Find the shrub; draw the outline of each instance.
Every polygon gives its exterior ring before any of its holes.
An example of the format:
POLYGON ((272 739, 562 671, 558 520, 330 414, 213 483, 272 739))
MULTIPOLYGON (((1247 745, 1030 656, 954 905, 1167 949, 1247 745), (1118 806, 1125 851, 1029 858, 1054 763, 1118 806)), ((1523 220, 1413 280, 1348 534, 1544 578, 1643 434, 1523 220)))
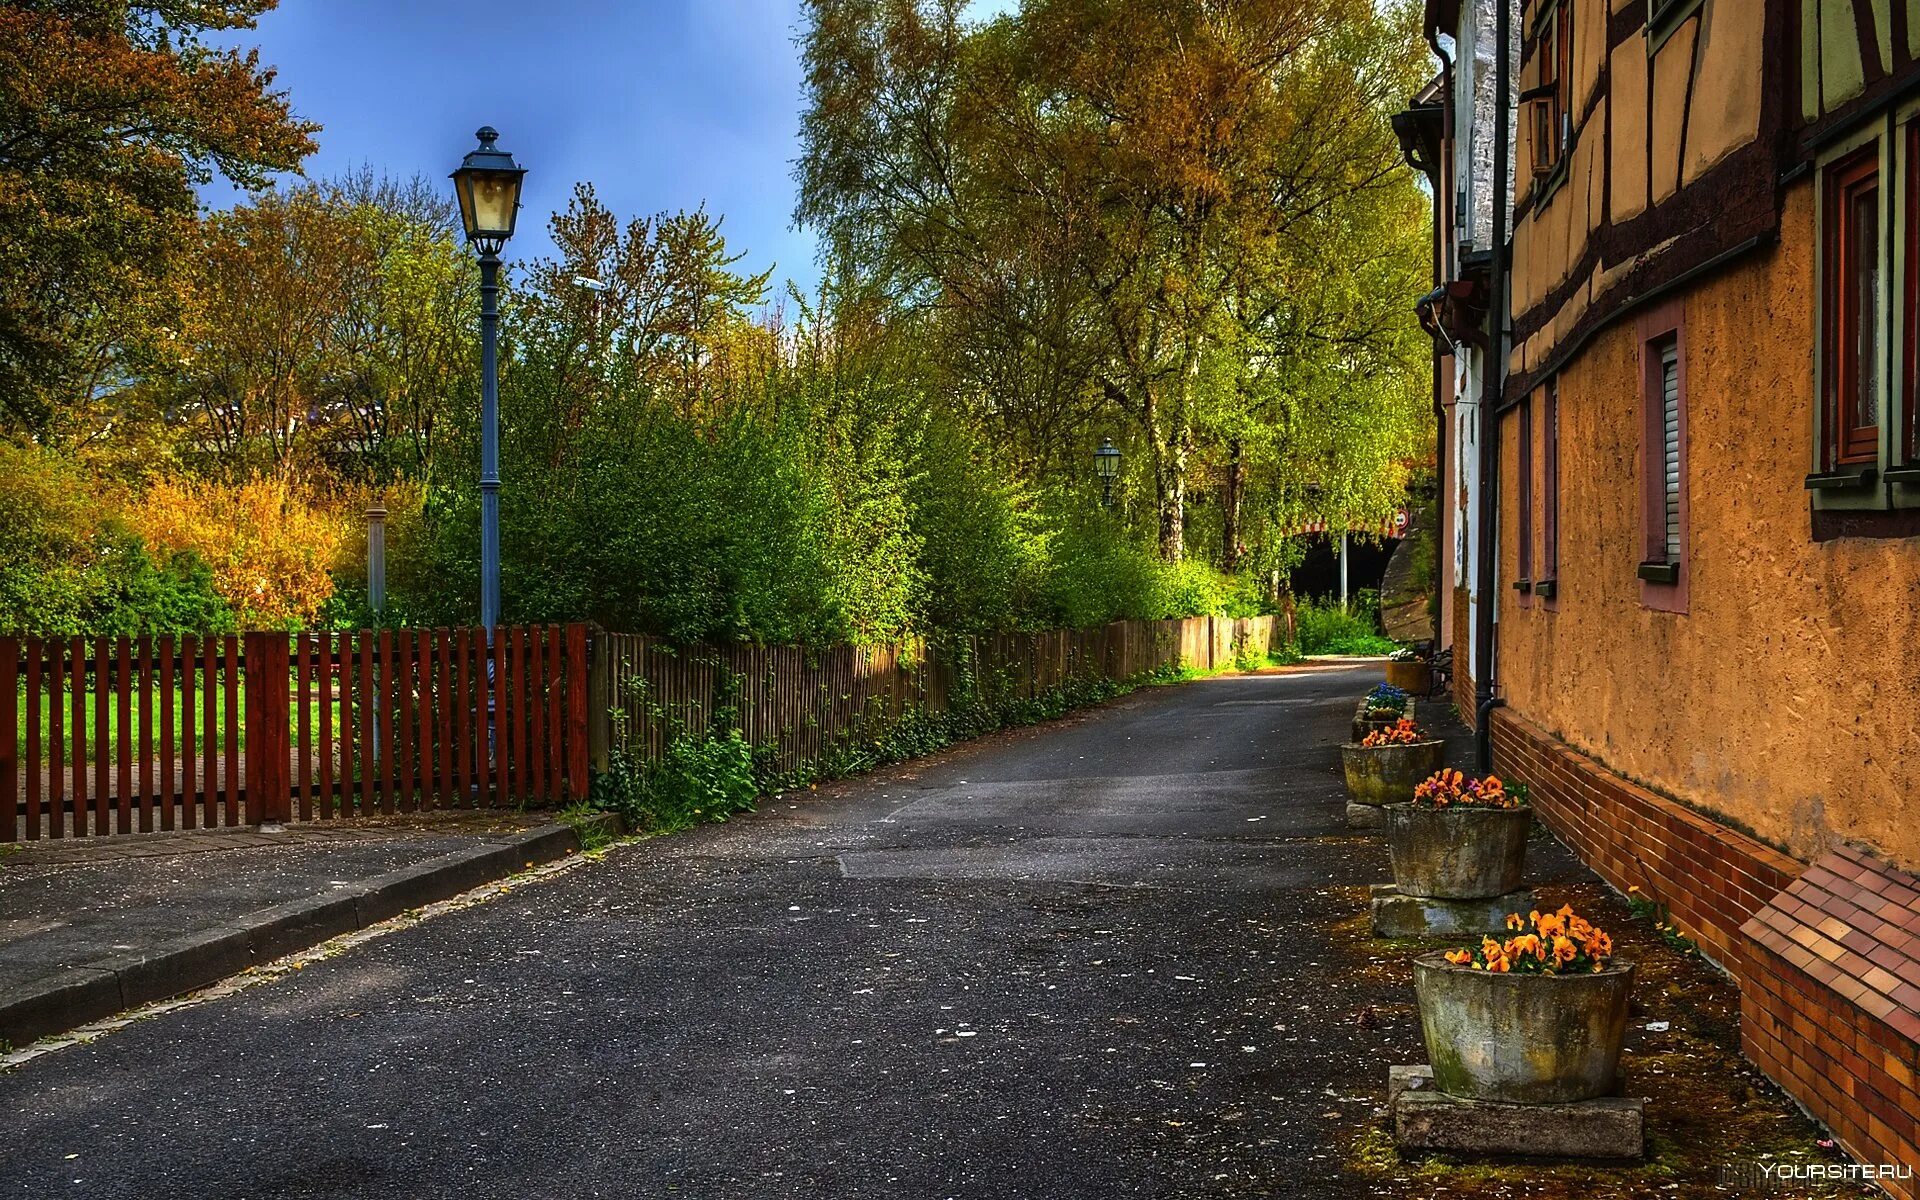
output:
POLYGON ((737 730, 722 734, 682 733, 672 739, 660 760, 644 761, 623 748, 609 752, 609 769, 595 779, 593 801, 597 807, 620 813, 630 829, 672 832, 708 822, 725 821, 733 814, 753 808, 759 794, 752 749, 737 730))
POLYGON ((343 522, 284 478, 261 477, 234 484, 184 479, 163 479, 152 484, 130 514, 133 525, 157 552, 171 557, 185 551, 197 555, 210 566, 215 590, 245 628, 288 629, 311 625, 334 591, 330 571, 338 559, 344 535, 343 522))
POLYGON ((1321 604, 1306 600, 1300 602, 1296 611, 1296 635, 1302 654, 1377 655, 1390 653, 1397 648, 1397 644, 1379 634, 1376 619, 1369 619, 1362 610, 1343 609, 1336 603, 1321 604))
POLYGON ((43 451, 0 444, 0 631, 46 635, 130 635, 198 631, 228 631, 235 627, 234 614, 216 593, 209 566, 193 551, 154 552, 119 518, 120 495, 95 481, 70 462, 43 451))

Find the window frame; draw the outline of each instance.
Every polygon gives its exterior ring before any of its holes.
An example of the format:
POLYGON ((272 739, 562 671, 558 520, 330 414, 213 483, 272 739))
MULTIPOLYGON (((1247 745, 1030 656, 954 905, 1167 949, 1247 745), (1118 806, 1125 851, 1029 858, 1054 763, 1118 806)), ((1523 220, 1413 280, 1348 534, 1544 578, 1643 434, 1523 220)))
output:
POLYGON ((1542 387, 1541 451, 1542 465, 1541 493, 1541 547, 1538 567, 1540 576, 1534 583, 1534 592, 1549 610, 1556 608, 1559 549, 1559 452, 1560 398, 1559 377, 1556 373, 1542 387))
POLYGON ((1656 53, 1673 33, 1702 7, 1702 0, 1646 0, 1646 34, 1649 54, 1656 53))
POLYGON ((1557 184, 1556 174, 1562 170, 1571 156, 1574 141, 1573 120, 1573 0, 1546 0, 1536 13, 1532 28, 1537 83, 1527 91, 1532 175, 1544 196, 1551 193, 1557 184), (1542 31, 1551 28, 1553 39, 1551 56, 1541 53, 1542 31))
POLYGON ((1516 437, 1516 565, 1513 586, 1518 593, 1518 607, 1529 608, 1532 602, 1534 558, 1534 474, 1532 394, 1520 398, 1515 407, 1516 437))
POLYGON ((1814 541, 1829 540, 1842 527, 1859 536, 1907 536, 1903 525, 1863 526, 1845 515, 1920 510, 1920 386, 1913 377, 1920 369, 1920 102, 1910 102, 1878 117, 1822 149, 1816 162, 1815 321, 1812 430, 1813 455, 1805 485, 1811 496, 1814 541), (1878 332, 1875 390, 1877 437, 1873 455, 1866 455, 1864 439, 1855 443, 1853 454, 1837 453, 1837 361, 1840 315, 1836 293, 1842 279, 1834 259, 1842 249, 1837 205, 1848 175, 1878 157, 1879 282, 1876 295, 1878 332))
POLYGON ((1688 611, 1691 565, 1689 472, 1688 365, 1684 302, 1676 299, 1638 317, 1635 331, 1640 361, 1641 442, 1640 561, 1637 571, 1642 606, 1651 610, 1684 614, 1688 611), (1676 490, 1678 557, 1667 553, 1664 393, 1660 348, 1669 343, 1674 347, 1676 366, 1677 467, 1676 490))
POLYGON ((1885 360, 1886 308, 1879 295, 1885 291, 1889 240, 1881 146, 1876 140, 1833 163, 1822 174, 1825 220, 1820 231, 1823 267, 1819 283, 1822 302, 1820 396, 1823 430, 1821 467, 1832 474, 1879 462, 1881 434, 1887 423, 1882 371, 1872 375, 1874 425, 1854 425, 1853 414, 1861 384, 1855 354, 1843 352, 1859 342, 1863 325, 1857 302, 1860 289, 1846 272, 1857 256, 1858 230, 1852 218, 1859 195, 1871 191, 1875 213, 1875 307, 1870 319, 1874 334, 1873 355, 1885 360))

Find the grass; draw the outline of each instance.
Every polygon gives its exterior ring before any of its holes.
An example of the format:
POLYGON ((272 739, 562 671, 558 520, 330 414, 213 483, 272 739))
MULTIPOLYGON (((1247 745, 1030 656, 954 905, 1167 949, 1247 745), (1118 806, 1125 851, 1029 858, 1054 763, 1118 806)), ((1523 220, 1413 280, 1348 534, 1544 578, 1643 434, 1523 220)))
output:
MULTIPOLYGON (((108 695, 104 739, 93 696, 84 694, 83 730, 89 750, 104 745, 117 746, 121 728, 117 696, 108 695)), ((59 697, 63 744, 62 762, 73 762, 74 732, 71 720, 73 694, 64 691, 59 697)), ((196 689, 191 702, 194 733, 191 746, 195 754, 208 746, 207 730, 203 728, 206 694, 196 689)), ((15 734, 22 758, 28 741, 28 709, 24 686, 16 696, 15 734)), ((245 698, 247 689, 243 681, 235 693, 240 710, 234 714, 238 748, 244 749, 246 742, 245 698)), ((53 716, 42 693, 38 724, 42 754, 48 752, 53 716)), ((214 732, 224 737, 227 709, 224 688, 213 692, 215 711, 214 732)), ((140 722, 139 695, 132 696, 129 708, 132 743, 137 754, 140 722)), ((156 748, 164 732, 160 725, 161 699, 157 691, 151 695, 153 734, 156 748)), ((171 700, 176 725, 174 745, 183 746, 177 727, 185 702, 182 691, 176 687, 171 700)), ((339 730, 340 704, 337 699, 326 701, 332 728, 339 730)), ((312 729, 319 729, 321 700, 307 701, 312 729)), ((287 689, 289 706, 299 704, 294 688, 287 689)), ((292 714, 297 726, 297 707, 292 714)))

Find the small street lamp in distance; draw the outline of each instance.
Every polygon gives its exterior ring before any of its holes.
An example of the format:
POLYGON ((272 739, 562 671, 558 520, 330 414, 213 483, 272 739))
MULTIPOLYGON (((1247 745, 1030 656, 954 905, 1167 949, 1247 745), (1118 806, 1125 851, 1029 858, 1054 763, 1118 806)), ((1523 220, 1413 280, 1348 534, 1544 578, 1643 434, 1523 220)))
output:
POLYGON ((1118 475, 1121 461, 1121 451, 1115 446, 1110 438, 1103 437, 1100 446, 1095 452, 1095 461, 1096 471, 1102 486, 1103 506, 1111 507, 1113 484, 1118 475))
POLYGON ((476 134, 480 144, 452 175, 465 235, 480 257, 481 279, 482 391, 481 438, 481 622, 490 637, 499 620, 500 582, 497 355, 500 252, 515 230, 524 174, 511 155, 495 146, 499 134, 491 127, 482 127, 476 134))

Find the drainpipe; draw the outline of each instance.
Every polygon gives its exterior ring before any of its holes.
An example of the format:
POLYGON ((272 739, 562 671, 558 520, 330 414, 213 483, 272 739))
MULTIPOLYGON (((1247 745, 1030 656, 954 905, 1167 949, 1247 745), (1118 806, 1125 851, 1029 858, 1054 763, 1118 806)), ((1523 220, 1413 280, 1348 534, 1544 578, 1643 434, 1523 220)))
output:
MULTIPOLYGON (((1436 434, 1435 491, 1435 559, 1433 585, 1437 593, 1452 585, 1441 568, 1450 549, 1439 541, 1448 524, 1443 517, 1451 500, 1447 484, 1449 425, 1445 401, 1448 388, 1444 379, 1447 361, 1436 342, 1432 358, 1432 388, 1431 405, 1436 434)), ((1446 286, 1450 276, 1447 248, 1454 233, 1447 225, 1449 165, 1444 159, 1434 164, 1433 245, 1433 278, 1437 288, 1446 286)), ((1441 64, 1442 146, 1452 143, 1454 133, 1454 60, 1443 49, 1436 25, 1424 21, 1426 40, 1441 64)), ((1433 647, 1435 651, 1450 643, 1451 628, 1441 628, 1445 602, 1434 604, 1433 647)))
POLYGON ((1482 774, 1492 769, 1490 718, 1495 706, 1495 623, 1497 539, 1497 495, 1499 452, 1499 402, 1504 394, 1508 351, 1508 231, 1510 207, 1510 53, 1512 0, 1497 0, 1495 63, 1496 103, 1494 118, 1492 246, 1489 286, 1490 345, 1479 410, 1478 484, 1475 520, 1478 527, 1474 637, 1476 766, 1482 774))

